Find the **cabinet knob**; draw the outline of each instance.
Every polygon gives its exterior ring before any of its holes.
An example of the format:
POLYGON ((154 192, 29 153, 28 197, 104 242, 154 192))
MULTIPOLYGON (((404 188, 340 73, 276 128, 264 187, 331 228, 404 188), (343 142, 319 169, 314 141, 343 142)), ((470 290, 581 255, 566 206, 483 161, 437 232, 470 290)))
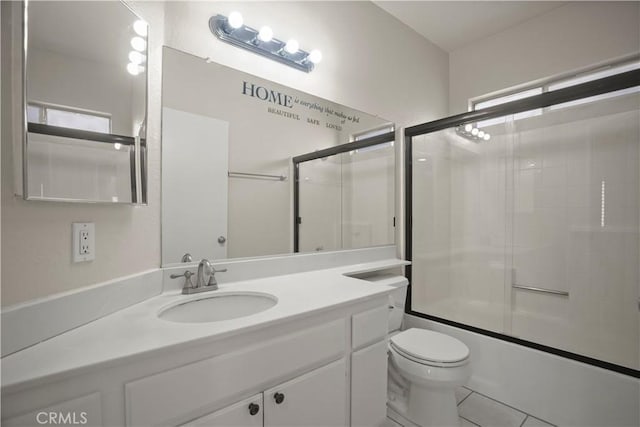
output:
POLYGON ((249 407, 248 407, 250 415, 254 416, 259 412, 260 408, 260 407, 258 404, 254 403, 250 403, 249 407))
POLYGON ((283 393, 278 392, 274 394, 274 397, 276 404, 280 404, 284 401, 285 397, 283 393))

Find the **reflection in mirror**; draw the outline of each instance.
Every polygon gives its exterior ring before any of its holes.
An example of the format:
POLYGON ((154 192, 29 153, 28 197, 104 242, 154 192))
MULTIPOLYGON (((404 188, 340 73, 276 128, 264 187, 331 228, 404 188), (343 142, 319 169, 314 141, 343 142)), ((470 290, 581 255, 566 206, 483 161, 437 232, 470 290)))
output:
POLYGON ((395 160, 393 140, 325 157, 317 158, 299 163, 297 176, 299 184, 297 198, 299 213, 297 224, 298 230, 296 251, 304 252, 328 250, 351 249, 383 245, 394 243, 394 182, 395 160))
MULTIPOLYGON (((292 157, 348 143, 367 130, 393 127, 386 120, 166 47, 163 51, 162 185, 162 265, 179 263, 185 253, 190 253, 194 260, 248 257, 291 253, 294 248, 293 192, 294 186, 292 157)), ((354 189, 353 200, 345 200, 345 206, 357 199, 372 197, 371 193, 360 193, 360 184, 367 172, 367 158, 362 157, 358 171, 347 187, 354 189)), ((394 196, 389 197, 385 180, 380 203, 386 204, 382 210, 385 214, 394 210, 394 196)), ((394 243, 392 235, 390 240, 372 238, 367 241, 374 245, 394 243)), ((390 160, 380 160, 380 168, 393 167, 392 155, 390 160)), ((333 227, 342 228, 340 216, 332 216, 333 227)), ((354 216, 353 224, 365 223, 364 219, 354 216)), ((387 169, 379 173, 386 177, 387 169)), ((349 167, 345 161, 345 173, 349 167)))
POLYGON ((26 48, 25 79, 26 136, 23 149, 25 173, 23 185, 24 197, 29 200, 45 200, 118 203, 146 203, 146 190, 140 185, 147 181, 143 174, 146 162, 145 122, 146 114, 146 47, 147 25, 121 2, 83 2, 45 1, 25 3, 25 42, 26 48))

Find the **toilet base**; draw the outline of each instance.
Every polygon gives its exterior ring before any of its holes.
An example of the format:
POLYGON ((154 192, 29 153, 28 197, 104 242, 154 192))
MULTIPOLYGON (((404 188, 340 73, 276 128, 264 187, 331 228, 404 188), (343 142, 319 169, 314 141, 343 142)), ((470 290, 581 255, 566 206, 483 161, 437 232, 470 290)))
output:
POLYGON ((404 427, 459 427, 460 423, 454 389, 426 389, 413 386, 408 393, 397 392, 399 390, 389 390, 387 404, 389 417, 393 419, 404 427))
POLYGON ((410 388, 407 405, 407 418, 422 427, 460 427, 460 423, 454 389, 448 388, 428 388, 413 384, 410 388))

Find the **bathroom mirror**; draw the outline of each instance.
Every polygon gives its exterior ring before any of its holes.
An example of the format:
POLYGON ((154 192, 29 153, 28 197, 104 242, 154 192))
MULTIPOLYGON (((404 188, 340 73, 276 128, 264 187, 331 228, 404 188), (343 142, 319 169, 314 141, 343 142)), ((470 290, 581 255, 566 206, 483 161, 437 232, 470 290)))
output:
MULTIPOLYGON (((190 253, 194 261, 204 258, 221 259, 286 254, 294 251, 294 174, 292 158, 390 131, 394 126, 386 120, 165 46, 163 53, 162 176, 162 262, 164 266, 180 263, 184 253, 190 253)), ((331 170, 328 176, 321 167, 300 175, 300 200, 305 204, 315 194, 331 194, 331 215, 325 215, 328 209, 309 209, 307 203, 302 206, 304 225, 318 223, 333 236, 331 241, 310 242, 308 233, 300 251, 330 250, 393 244, 394 176, 394 152, 391 141, 385 150, 338 158, 334 156, 317 162, 331 170), (365 213, 373 206, 381 206, 381 212, 365 213), (382 223, 377 219, 389 212, 390 216, 382 223), (382 187, 369 188, 367 184, 382 183, 382 187), (374 227, 384 227, 384 232, 373 232, 374 227), (371 179, 371 175, 380 175, 382 179, 371 179), (359 236, 344 235, 353 232, 359 236)))
POLYGON ((25 50, 24 83, 25 134, 23 144, 23 197, 28 200, 117 203, 146 203, 146 143, 145 134, 147 72, 147 24, 134 14, 124 3, 111 1, 83 2, 51 1, 29 1, 24 6, 24 36, 25 50))

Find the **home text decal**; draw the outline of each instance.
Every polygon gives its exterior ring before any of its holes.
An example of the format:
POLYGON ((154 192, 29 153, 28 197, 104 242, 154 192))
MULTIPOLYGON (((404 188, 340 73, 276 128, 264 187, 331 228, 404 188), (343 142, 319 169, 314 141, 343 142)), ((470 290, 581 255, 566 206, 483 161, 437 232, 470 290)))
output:
POLYGON ((299 121, 303 120, 307 123, 314 126, 324 126, 326 128, 341 131, 344 124, 348 123, 360 123, 360 117, 352 113, 348 114, 343 111, 337 110, 330 106, 321 104, 315 101, 310 101, 259 85, 251 82, 243 81, 242 84, 241 93, 258 101, 266 104, 268 113, 280 116, 286 119, 299 121))

